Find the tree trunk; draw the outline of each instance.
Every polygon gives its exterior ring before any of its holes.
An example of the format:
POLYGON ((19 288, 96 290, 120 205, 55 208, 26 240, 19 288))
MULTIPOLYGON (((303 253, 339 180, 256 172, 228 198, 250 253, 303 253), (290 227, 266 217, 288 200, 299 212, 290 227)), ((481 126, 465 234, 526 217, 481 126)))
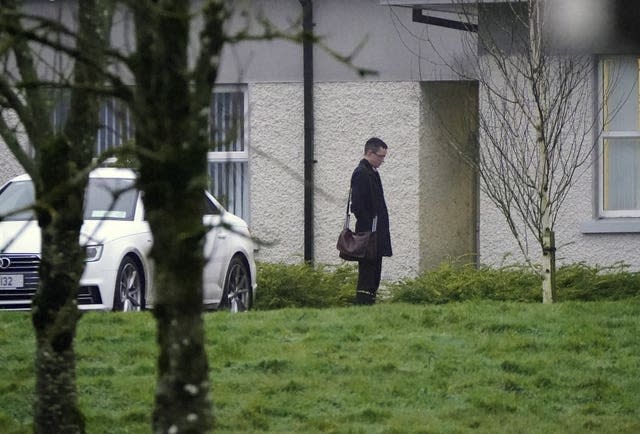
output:
MULTIPOLYGON (((135 70, 136 82, 136 146, 141 147, 139 185, 143 192, 147 217, 154 237, 154 243, 150 254, 155 264, 155 295, 153 312, 157 322, 157 337, 159 349, 156 395, 152 429, 157 433, 178 432, 210 432, 213 420, 202 314, 202 272, 204 264, 203 242, 206 232, 202 220, 207 175, 206 156, 208 148, 207 111, 215 75, 208 74, 213 60, 211 55, 199 63, 195 75, 189 74, 187 49, 189 38, 190 19, 189 2, 168 0, 159 4, 143 1, 132 4, 135 15, 137 46, 145 48, 138 51, 135 70), (198 86, 199 78, 207 82, 206 86, 198 86)), ((205 29, 210 32, 204 44, 222 43, 220 23, 205 21, 205 29)), ((219 3, 210 1, 208 8, 219 3)))
MULTIPOLYGON (((159 351, 157 374, 157 383, 153 416, 153 430, 158 433, 177 432, 209 432, 212 425, 212 406, 209 394, 209 376, 202 312, 202 272, 204 264, 203 243, 204 228, 202 223, 203 187, 194 182, 190 191, 186 191, 180 182, 165 184, 158 178, 150 177, 148 171, 150 162, 143 159, 142 165, 147 164, 146 170, 141 170, 141 187, 145 192, 153 191, 157 194, 145 195, 145 206, 154 238, 151 255, 155 263, 155 294, 153 314, 156 319, 159 351), (157 185, 164 185, 162 197, 158 197, 157 185)), ((165 173, 174 169, 171 161, 181 160, 179 152, 167 161, 156 161, 153 167, 165 173)), ((178 144, 173 142, 174 149, 179 149, 178 144)), ((165 122, 170 125, 172 120, 167 118, 165 122)))
POLYGON ((36 390, 37 398, 34 419, 34 432, 39 433, 81 433, 85 432, 84 420, 77 406, 77 396, 75 378, 75 356, 72 346, 67 346, 62 349, 57 341, 72 340, 68 331, 49 336, 38 336, 38 344, 36 352, 37 379, 36 390))
POLYGON ((36 337, 36 397, 34 405, 34 424, 36 433, 85 433, 84 421, 78 407, 75 374, 76 361, 73 346, 77 324, 80 316, 76 303, 76 295, 78 283, 83 266, 83 256, 78 244, 78 227, 76 232, 57 224, 42 227, 42 257, 40 267, 40 288, 33 302, 32 316, 36 337))
MULTIPOLYGON (((73 344, 80 315, 76 300, 80 278, 84 269, 84 249, 79 246, 79 236, 83 220, 83 201, 88 176, 85 170, 90 165, 98 126, 99 97, 85 88, 100 82, 100 68, 105 41, 104 14, 98 0, 83 0, 78 7, 79 24, 76 45, 91 65, 77 60, 74 69, 74 83, 77 87, 72 88, 68 118, 63 130, 56 133, 44 143, 33 143, 37 150, 37 172, 33 178, 37 197, 36 212, 42 235, 40 271, 40 286, 33 302, 32 317, 36 338, 36 399, 34 405, 34 425, 36 433, 85 433, 84 420, 77 404, 76 375, 76 362, 73 344)), ((43 102, 30 100, 31 105, 43 102)))
POLYGON ((538 238, 543 251, 541 276, 542 280, 543 303, 553 303, 555 290, 555 246, 553 232, 551 226, 551 215, 549 191, 550 185, 549 175, 550 167, 549 163, 550 159, 548 138, 545 134, 545 124, 548 114, 544 110, 546 106, 544 99, 547 93, 547 82, 544 78, 544 72, 542 38, 542 0, 529 0, 529 6, 530 46, 532 70, 532 90, 537 105, 535 128, 539 154, 539 162, 538 173, 540 178, 538 183, 540 217, 538 238))
POLYGON ((543 237, 542 273, 542 283, 543 303, 553 303, 556 299, 555 265, 555 239, 554 232, 547 229, 543 237))
MULTIPOLYGON (((157 300, 154 310, 154 315, 157 321, 157 336, 159 347, 158 374, 155 407, 153 417, 154 432, 163 433, 169 432, 173 427, 177 428, 176 432, 207 432, 211 429, 212 419, 212 406, 209 395, 208 362, 205 350, 203 321, 201 314, 202 299, 201 290, 202 279, 196 277, 202 275, 202 266, 204 262, 196 261, 188 263, 192 255, 185 255, 183 261, 177 261, 177 257, 173 255, 173 262, 159 264, 156 270, 157 300)), ((182 250, 173 243, 168 249, 182 250)), ((193 248, 203 251, 201 245, 193 248)))

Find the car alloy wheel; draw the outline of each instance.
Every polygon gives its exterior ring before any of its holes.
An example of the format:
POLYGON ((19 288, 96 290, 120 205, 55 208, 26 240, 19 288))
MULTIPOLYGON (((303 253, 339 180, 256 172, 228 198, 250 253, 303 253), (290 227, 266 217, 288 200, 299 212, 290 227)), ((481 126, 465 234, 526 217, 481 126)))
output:
POLYGON ((230 262, 225 281, 223 297, 220 303, 222 308, 234 312, 241 312, 250 309, 252 302, 252 295, 251 280, 248 268, 240 256, 234 256, 230 262))
POLYGON ((114 298, 114 302, 113 311, 139 311, 144 309, 144 287, 141 270, 137 264, 132 258, 127 256, 123 260, 119 268, 117 276, 114 298))

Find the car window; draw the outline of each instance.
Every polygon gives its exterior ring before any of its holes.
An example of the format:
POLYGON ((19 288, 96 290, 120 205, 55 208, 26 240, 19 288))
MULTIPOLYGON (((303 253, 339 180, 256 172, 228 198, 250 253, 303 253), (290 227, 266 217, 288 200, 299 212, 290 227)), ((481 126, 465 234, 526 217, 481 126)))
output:
POLYGON ((110 178, 90 178, 85 200, 84 220, 133 220, 139 192, 135 187, 135 181, 132 179, 110 178))
POLYGON ((205 215, 220 215, 221 213, 220 209, 205 195, 205 215))
POLYGON ((33 205, 35 198, 34 188, 31 181, 17 181, 6 185, 0 194, 0 219, 7 221, 24 221, 34 219, 34 211, 29 207, 33 205))

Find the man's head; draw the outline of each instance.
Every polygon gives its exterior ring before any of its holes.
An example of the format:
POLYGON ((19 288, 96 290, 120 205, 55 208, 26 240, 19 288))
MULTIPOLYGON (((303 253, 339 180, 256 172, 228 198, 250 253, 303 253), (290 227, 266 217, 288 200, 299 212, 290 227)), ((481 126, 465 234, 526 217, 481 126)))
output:
POLYGON ((364 158, 368 160, 372 167, 377 168, 383 163, 386 156, 388 147, 386 143, 380 139, 376 137, 372 137, 365 143, 364 152, 364 158))

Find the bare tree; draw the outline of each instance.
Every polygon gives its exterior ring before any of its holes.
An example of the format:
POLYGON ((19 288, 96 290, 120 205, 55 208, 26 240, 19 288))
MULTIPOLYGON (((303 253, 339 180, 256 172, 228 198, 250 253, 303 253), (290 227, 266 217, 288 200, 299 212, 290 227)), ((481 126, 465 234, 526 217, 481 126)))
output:
MULTIPOLYGON (((477 24, 477 34, 465 34, 465 57, 449 65, 464 80, 478 80, 479 106, 477 121, 479 132, 478 151, 472 155, 462 154, 479 173, 481 190, 501 212, 527 263, 541 275, 543 303, 552 303, 555 298, 555 227, 565 201, 576 181, 590 166, 597 135, 591 82, 594 65, 592 56, 555 51, 547 32, 544 0, 529 0, 490 4, 452 0, 459 17, 470 29, 477 24), (528 241, 531 236, 535 242, 532 247, 528 241)), ((452 133, 452 145, 459 149, 467 149, 465 144, 456 143, 452 133)))
POLYGON ((32 178, 36 194, 35 213, 42 235, 40 267, 40 285, 32 304, 32 319, 36 337, 36 398, 34 408, 34 430, 39 433, 76 433, 85 431, 84 420, 78 407, 75 374, 76 363, 73 343, 80 314, 76 302, 79 281, 84 268, 85 253, 78 243, 83 217, 83 201, 98 125, 98 95, 92 88, 101 81, 103 53, 106 41, 107 19, 100 0, 80 1, 77 10, 77 28, 72 31, 58 22, 39 16, 26 16, 17 0, 2 0, 0 12, 0 38, 3 48, 0 81, 0 135, 20 163, 32 178), (64 89, 70 93, 70 104, 66 121, 56 129, 52 123, 51 111, 55 103, 54 91, 64 89), (53 68, 40 55, 51 48, 56 52, 81 53, 67 71, 53 68), (21 143, 21 136, 26 136, 33 152, 29 152, 21 143))

